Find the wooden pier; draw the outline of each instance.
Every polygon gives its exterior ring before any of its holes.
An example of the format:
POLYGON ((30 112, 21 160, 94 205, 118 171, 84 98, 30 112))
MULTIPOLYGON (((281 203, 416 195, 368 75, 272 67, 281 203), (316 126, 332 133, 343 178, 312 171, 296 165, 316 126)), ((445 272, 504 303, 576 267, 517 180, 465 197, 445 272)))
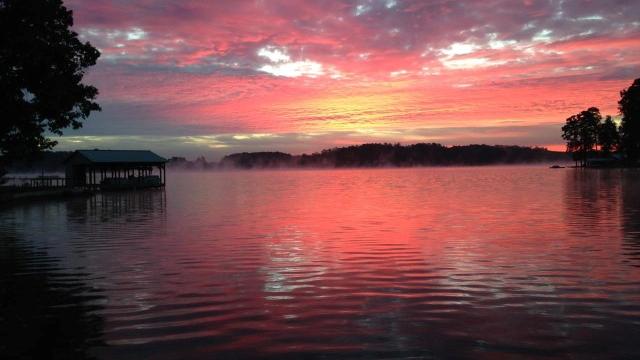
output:
POLYGON ((24 176, 12 177, 3 177, 4 184, 1 184, 5 187, 9 187, 16 191, 27 191, 53 189, 66 188, 68 179, 64 177, 52 175, 42 176, 28 177, 24 176))

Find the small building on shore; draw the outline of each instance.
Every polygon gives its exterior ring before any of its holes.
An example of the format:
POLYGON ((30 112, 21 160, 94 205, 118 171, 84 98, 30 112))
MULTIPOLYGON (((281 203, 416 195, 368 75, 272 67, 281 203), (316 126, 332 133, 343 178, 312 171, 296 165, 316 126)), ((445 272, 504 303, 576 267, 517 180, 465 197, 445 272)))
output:
POLYGON ((108 190, 163 187, 166 182, 166 159, 148 150, 99 150, 77 150, 65 160, 66 186, 72 188, 79 187, 93 189, 108 190))

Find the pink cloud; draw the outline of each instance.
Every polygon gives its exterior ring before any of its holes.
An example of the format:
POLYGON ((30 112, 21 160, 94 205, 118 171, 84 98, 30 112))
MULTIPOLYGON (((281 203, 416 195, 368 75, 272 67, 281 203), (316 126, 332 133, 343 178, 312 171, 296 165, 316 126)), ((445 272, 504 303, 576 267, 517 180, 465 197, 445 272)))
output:
MULTIPOLYGON (((76 31, 101 49, 103 56, 87 78, 101 90, 100 100, 109 111, 89 120, 82 134, 124 132, 123 128, 102 122, 110 117, 138 124, 136 131, 169 135, 191 131, 196 135, 234 133, 293 133, 359 131, 358 141, 396 133, 399 138, 429 140, 428 133, 410 134, 412 129, 447 128, 457 129, 484 126, 561 124, 568 115, 595 104, 606 113, 615 114, 618 91, 630 84, 640 66, 640 5, 633 2, 554 1, 490 2, 440 0, 432 2, 400 0, 351 2, 253 1, 206 2, 198 1, 72 1, 66 3, 75 13, 76 31), (277 49, 277 56, 264 56, 264 49, 277 49)), ((545 125, 546 134, 532 131, 530 140, 506 130, 498 139, 557 146, 562 140, 545 125)), ((456 141, 477 142, 472 131, 457 130, 456 141)))

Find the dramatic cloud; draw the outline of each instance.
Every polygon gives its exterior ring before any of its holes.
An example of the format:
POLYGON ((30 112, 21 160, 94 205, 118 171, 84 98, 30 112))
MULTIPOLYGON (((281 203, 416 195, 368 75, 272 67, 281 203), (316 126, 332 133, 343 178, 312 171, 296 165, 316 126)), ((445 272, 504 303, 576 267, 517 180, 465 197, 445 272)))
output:
POLYGON ((219 156, 228 152, 246 150, 314 151, 323 147, 369 141, 437 141, 447 144, 492 143, 560 146, 559 127, 566 117, 589 106, 599 106, 603 112, 615 115, 618 92, 640 74, 640 4, 636 1, 557 0, 489 1, 434 0, 292 1, 213 1, 182 0, 92 1, 75 0, 65 2, 74 12, 76 31, 103 52, 98 64, 87 78, 101 90, 99 99, 105 111, 90 118, 83 129, 61 139, 62 147, 148 147, 167 155, 196 155, 219 156))

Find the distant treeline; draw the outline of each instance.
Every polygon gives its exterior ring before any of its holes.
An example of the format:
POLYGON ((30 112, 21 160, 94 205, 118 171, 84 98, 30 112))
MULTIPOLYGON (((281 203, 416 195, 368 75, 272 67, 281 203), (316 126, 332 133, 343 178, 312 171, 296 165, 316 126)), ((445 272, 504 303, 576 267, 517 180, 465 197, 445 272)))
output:
POLYGON ((392 167, 474 165, 509 164, 563 161, 570 160, 566 153, 558 152, 553 152, 543 148, 533 147, 490 145, 470 145, 446 147, 440 144, 432 143, 422 143, 410 145, 386 144, 367 144, 328 149, 310 155, 304 154, 295 156, 280 152, 261 152, 232 154, 224 157, 219 164, 219 168, 246 168, 311 167, 331 168, 354 167, 392 167))
MULTIPOLYGON (((495 145, 469 145, 448 147, 434 143, 422 143, 410 145, 385 144, 366 144, 328 149, 312 154, 293 155, 281 152, 246 152, 227 155, 219 162, 209 162, 202 156, 193 161, 188 160, 183 157, 171 157, 167 164, 169 168, 191 170, 208 170, 237 168, 246 169, 304 167, 332 168, 357 167, 393 167, 474 165, 513 164, 543 162, 560 162, 569 161, 570 157, 567 153, 550 151, 545 148, 495 145)), ((64 172, 64 161, 72 152, 61 152, 44 152, 36 161, 14 161, 8 168, 11 173, 46 172, 64 172)))

